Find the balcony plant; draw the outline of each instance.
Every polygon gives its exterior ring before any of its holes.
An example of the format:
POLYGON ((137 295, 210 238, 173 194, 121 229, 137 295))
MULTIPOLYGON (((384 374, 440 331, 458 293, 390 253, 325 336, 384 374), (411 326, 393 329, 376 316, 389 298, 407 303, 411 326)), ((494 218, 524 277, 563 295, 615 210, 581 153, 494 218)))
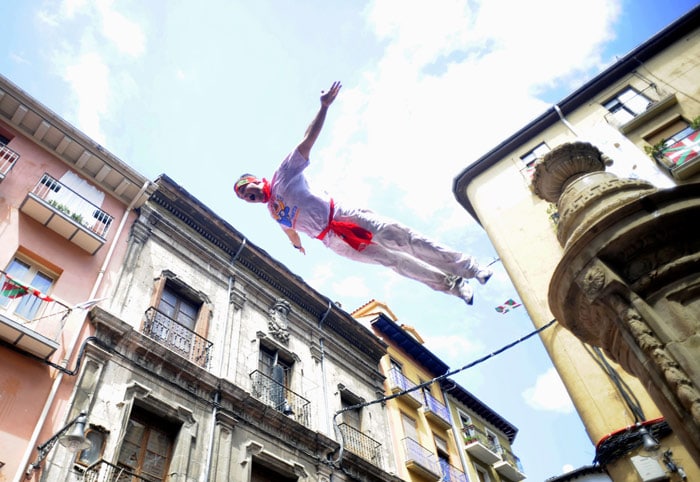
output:
POLYGON ((48 204, 53 207, 57 210, 67 215, 74 221, 79 224, 84 225, 83 221, 83 217, 81 214, 72 212, 68 207, 60 203, 55 200, 48 200, 48 204))

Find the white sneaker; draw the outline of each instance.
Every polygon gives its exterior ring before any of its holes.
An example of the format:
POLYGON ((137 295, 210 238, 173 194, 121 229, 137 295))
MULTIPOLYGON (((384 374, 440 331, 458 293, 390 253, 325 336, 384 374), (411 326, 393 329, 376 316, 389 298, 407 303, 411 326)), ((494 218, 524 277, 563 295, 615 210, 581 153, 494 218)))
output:
POLYGON ((474 293, 472 288, 466 280, 462 279, 456 286, 457 292, 459 297, 464 300, 467 305, 471 306, 473 303, 474 293))
POLYGON ((480 269, 475 276, 475 277, 480 284, 483 285, 492 277, 493 273, 492 269, 485 268, 484 269, 480 269))

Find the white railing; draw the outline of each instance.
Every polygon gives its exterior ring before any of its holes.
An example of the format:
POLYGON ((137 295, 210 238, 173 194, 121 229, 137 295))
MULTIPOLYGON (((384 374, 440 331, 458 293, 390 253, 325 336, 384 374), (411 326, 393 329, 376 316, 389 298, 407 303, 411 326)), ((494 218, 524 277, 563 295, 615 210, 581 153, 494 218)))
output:
POLYGON ((0 179, 5 176, 12 168, 20 157, 18 153, 9 148, 4 144, 0 142, 0 179))
POLYGON ((113 221, 113 217, 88 200, 48 174, 44 174, 31 193, 43 201, 52 208, 70 218, 76 223, 91 231, 98 236, 104 239, 113 221))

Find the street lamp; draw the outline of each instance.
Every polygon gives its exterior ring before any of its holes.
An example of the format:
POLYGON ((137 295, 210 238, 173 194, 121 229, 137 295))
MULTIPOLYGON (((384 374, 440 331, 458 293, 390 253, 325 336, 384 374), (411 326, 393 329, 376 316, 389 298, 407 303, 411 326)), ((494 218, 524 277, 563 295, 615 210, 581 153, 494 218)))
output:
POLYGON ((38 470, 42 462, 57 442, 66 447, 72 454, 90 447, 91 443, 85 436, 85 427, 87 423, 87 419, 86 412, 81 412, 78 416, 67 424, 43 444, 37 447, 39 454, 36 460, 28 466, 25 474, 26 479, 30 479, 34 471, 38 470), (70 433, 66 432, 73 427, 70 433))

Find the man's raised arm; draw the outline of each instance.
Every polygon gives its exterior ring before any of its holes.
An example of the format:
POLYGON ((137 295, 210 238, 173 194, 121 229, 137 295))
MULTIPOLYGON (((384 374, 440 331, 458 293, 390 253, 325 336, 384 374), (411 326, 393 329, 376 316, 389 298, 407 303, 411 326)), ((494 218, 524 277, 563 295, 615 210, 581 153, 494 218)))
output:
POLYGON ((310 151, 319 135, 323 126, 328 108, 335 99, 341 87, 341 82, 337 81, 332 84, 332 85, 328 92, 323 92, 320 98, 321 106, 318 112, 307 129, 304 138, 297 147, 299 154, 308 160, 310 156, 310 151))

